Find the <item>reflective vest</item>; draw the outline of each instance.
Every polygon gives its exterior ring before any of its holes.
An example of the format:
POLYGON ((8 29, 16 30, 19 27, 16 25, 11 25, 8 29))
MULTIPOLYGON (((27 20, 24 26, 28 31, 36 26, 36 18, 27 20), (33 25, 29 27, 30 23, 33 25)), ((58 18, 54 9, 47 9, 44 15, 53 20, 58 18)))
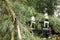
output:
POLYGON ((44 21, 44 27, 46 27, 46 24, 48 28, 49 26, 49 21, 44 21))

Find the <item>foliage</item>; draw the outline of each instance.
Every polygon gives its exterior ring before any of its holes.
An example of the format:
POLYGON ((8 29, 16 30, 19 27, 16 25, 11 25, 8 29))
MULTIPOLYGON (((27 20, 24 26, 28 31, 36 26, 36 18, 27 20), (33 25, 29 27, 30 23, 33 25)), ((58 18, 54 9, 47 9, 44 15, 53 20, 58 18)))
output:
POLYGON ((50 22, 52 25, 55 31, 55 32, 59 32, 60 28, 59 29, 60 25, 59 26, 60 22, 58 18, 51 16, 53 17, 50 17, 51 22, 50 22))
MULTIPOLYGON (((24 40, 39 40, 40 38, 38 36, 36 36, 31 33, 30 33, 30 31, 28 30, 28 27, 25 25, 25 23, 27 20, 30 20, 30 18, 32 15, 36 15, 36 19, 38 21, 44 18, 44 14, 43 13, 40 13, 38 11, 43 11, 44 10, 45 4, 43 4, 44 2, 43 2, 44 0, 34 0, 32 1, 32 0, 9 0, 10 1, 10 4, 13 10, 13 9, 17 16, 17 18, 19 20, 20 28, 21 29, 21 33, 24 40), (40 8, 39 6, 41 6, 40 8), (36 9, 37 7, 38 9, 36 9), (37 5, 37 4, 39 4, 37 5), (42 3, 42 4, 41 3, 42 3), (43 4, 43 5, 42 5, 43 4), (39 8, 38 7, 39 7, 39 8), (36 11, 37 11, 37 12, 36 11)), ((13 30, 11 29, 13 25, 12 25, 12 22, 11 22, 11 16, 8 14, 8 12, 6 11, 6 9, 5 9, 5 4, 4 5, 2 1, 0 1, 1 6, 0 6, 0 11, 2 11, 0 12, 0 40, 11 40, 11 31, 13 30), (3 4, 3 5, 2 4, 3 4)), ((60 24, 60 22, 58 21, 58 19, 56 19, 56 17, 50 16, 50 20, 53 21, 51 23, 56 31, 57 30, 58 33, 60 29, 59 27, 60 25, 59 24, 60 24)), ((19 38, 17 37, 17 29, 15 28, 15 40, 17 40, 19 38)), ((45 1, 48 5, 49 6, 49 9, 51 5, 49 4, 51 2, 47 0, 47 2, 45 1)), ((54 6, 52 5, 51 9, 54 6)), ((39 29, 41 26, 38 27, 39 29)), ((53 2, 52 2, 53 3, 53 2)), ((39 24, 40 25, 40 24, 39 24)))
POLYGON ((44 12, 45 8, 47 8, 47 13, 51 15, 54 13, 55 5, 57 5, 57 0, 21 0, 22 3, 31 7, 34 7, 37 12, 45 13, 44 12))
POLYGON ((39 0, 37 3, 36 7, 38 11, 44 13, 45 8, 47 8, 47 13, 51 15, 52 14, 54 13, 55 6, 57 1, 55 0, 39 0))

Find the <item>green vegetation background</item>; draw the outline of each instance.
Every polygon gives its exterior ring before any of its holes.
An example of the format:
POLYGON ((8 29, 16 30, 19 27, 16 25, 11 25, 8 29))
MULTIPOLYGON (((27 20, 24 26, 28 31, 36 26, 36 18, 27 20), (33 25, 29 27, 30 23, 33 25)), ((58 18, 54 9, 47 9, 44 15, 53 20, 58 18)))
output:
MULTIPOLYGON (((53 0, 50 1, 47 0, 44 1, 44 0, 10 0, 10 4, 15 13, 15 12, 19 21, 20 27, 21 28, 21 33, 24 40, 39 40, 40 39, 40 37, 35 36, 29 32, 28 27, 25 25, 25 23, 27 20, 30 20, 30 18, 32 15, 36 15, 36 20, 40 20, 44 18, 44 14, 43 14, 44 9, 46 7, 49 9, 48 12, 49 13, 49 17, 51 21, 51 25, 53 25, 53 27, 56 32, 59 32, 60 31, 60 22, 58 21, 58 18, 54 17, 53 12, 54 9, 56 8, 53 6, 56 5, 56 0, 53 1, 53 0), (54 5, 51 4, 50 2, 54 3, 54 5), (45 5, 47 5, 45 6, 45 5), (50 3, 50 4, 49 3, 50 3)), ((5 5, 4 2, 2 2, 2 0, 0 0, 0 40, 11 40, 11 32, 12 30, 11 29, 12 27, 11 17, 5 8, 5 5)), ((17 31, 15 27, 15 40, 17 40, 19 38, 17 37, 17 31)), ((38 26, 38 28, 42 26, 38 26)))

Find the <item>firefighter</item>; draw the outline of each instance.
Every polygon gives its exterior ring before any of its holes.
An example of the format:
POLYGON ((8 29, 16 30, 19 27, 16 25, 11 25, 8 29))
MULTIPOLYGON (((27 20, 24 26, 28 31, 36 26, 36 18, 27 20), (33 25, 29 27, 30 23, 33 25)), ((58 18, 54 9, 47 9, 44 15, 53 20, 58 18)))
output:
POLYGON ((47 13, 45 13, 44 18, 45 16, 44 20, 44 24, 43 31, 45 37, 48 38, 49 36, 49 18, 47 13))
POLYGON ((35 16, 31 16, 30 21, 31 19, 30 31, 33 35, 34 34, 33 31, 34 33, 35 27, 35 16))
POLYGON ((32 16, 31 19, 31 27, 34 28, 35 26, 35 16, 32 16))
POLYGON ((44 21, 44 27, 49 27, 49 18, 47 13, 45 13, 44 18, 45 16, 44 21))

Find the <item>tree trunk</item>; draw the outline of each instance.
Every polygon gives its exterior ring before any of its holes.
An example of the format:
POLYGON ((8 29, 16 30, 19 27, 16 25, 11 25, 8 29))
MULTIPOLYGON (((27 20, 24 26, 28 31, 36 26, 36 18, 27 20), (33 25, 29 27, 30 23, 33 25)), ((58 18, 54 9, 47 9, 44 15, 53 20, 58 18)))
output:
MULTIPOLYGON (((16 26, 18 33, 19 40, 22 40, 22 36, 21 37, 20 28, 19 28, 19 24, 15 14, 14 12, 12 9, 9 3, 9 1, 7 0, 4 1, 6 5, 6 8, 8 12, 9 12, 12 17, 12 19, 13 21, 12 22, 14 26, 16 26)), ((12 35, 12 37, 11 40, 14 40, 14 30, 12 30, 11 36, 12 35)), ((13 29, 13 28, 12 28, 13 29)))

